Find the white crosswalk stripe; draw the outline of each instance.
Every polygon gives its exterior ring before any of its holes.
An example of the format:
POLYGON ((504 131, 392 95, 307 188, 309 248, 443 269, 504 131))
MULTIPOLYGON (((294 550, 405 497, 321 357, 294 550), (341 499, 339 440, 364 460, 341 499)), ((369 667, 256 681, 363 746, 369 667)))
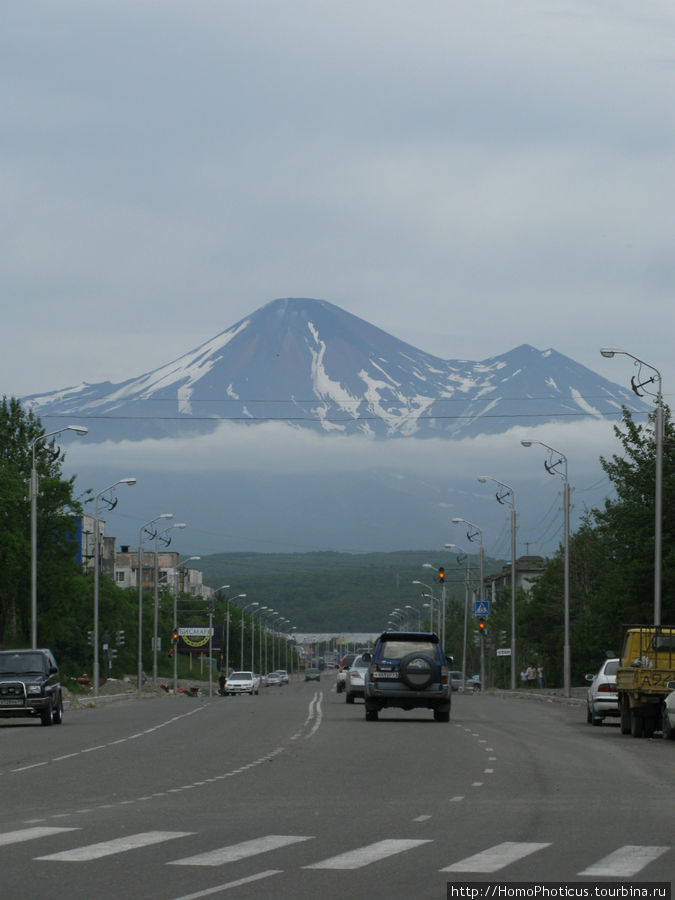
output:
POLYGON ((496 872, 510 864, 551 845, 547 843, 524 842, 505 842, 473 855, 440 870, 444 872, 465 872, 488 873, 496 872))
POLYGON ((314 839, 309 836, 275 835, 269 835, 264 837, 243 842, 170 862, 171 865, 208 866, 217 866, 236 861, 265 852, 287 846, 295 843, 314 839))
POLYGON ((647 846, 625 845, 592 865, 581 871, 577 874, 599 877, 606 876, 629 877, 635 875, 651 862, 658 858, 671 848, 664 846, 647 846))
POLYGON ((104 842, 96 843, 36 858, 40 860, 74 862, 89 861, 143 847, 182 837, 190 836, 194 832, 187 832, 149 831, 119 838, 104 842))
POLYGON ((429 842, 428 840, 383 840, 349 852, 344 853, 304 867, 308 869, 338 869, 342 870, 359 868, 380 860, 397 854, 429 842))
POLYGON ((21 829, 0 834, 0 847, 21 842, 40 838, 60 833, 79 830, 78 828, 60 827, 49 827, 39 826, 29 828, 21 829))

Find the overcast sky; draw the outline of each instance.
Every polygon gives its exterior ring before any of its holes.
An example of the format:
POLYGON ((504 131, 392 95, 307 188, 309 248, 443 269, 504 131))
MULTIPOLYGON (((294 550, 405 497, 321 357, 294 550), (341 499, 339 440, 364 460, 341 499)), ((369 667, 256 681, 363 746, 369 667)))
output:
POLYGON ((624 384, 632 373, 629 360, 604 361, 599 346, 618 345, 662 369, 666 394, 673 395, 674 241, 675 9, 671 0, 474 0, 470 2, 389 0, 155 0, 33 0, 0 5, 2 228, 0 389, 11 396, 46 391, 80 382, 119 381, 152 369, 200 344, 275 297, 304 296, 327 299, 418 347, 446 358, 482 359, 524 343, 553 348, 624 384))
POLYGON ((72 0, 33 0, 0 4, 2 228, 0 394, 20 396, 86 382, 120 381, 156 368, 204 342, 275 297, 322 297, 424 350, 446 358, 481 360, 525 343, 563 353, 622 385, 634 374, 629 358, 601 359, 600 346, 622 347, 662 371, 666 402, 674 403, 675 237, 675 7, 672 0, 330 0, 72 0))

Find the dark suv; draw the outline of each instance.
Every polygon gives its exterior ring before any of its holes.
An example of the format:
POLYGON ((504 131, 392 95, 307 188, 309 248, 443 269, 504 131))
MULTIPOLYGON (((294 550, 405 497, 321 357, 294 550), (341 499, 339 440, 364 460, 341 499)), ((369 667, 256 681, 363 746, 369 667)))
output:
POLYGON ((40 717, 42 725, 48 726, 62 723, 63 703, 57 664, 51 651, 46 649, 10 650, 0 651, 0 718, 15 717, 40 717))
POLYGON ((451 695, 446 661, 437 635, 433 633, 407 632, 384 632, 378 639, 371 655, 370 666, 365 687, 366 720, 377 721, 379 710, 390 706, 404 709, 423 708, 432 709, 435 721, 448 722, 450 717, 451 695))

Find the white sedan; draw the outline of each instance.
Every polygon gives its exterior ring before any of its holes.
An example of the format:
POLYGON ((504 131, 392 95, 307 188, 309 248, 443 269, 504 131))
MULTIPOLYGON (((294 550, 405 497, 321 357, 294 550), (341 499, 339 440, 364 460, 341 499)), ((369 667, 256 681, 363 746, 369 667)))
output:
POLYGON ((230 674, 225 681, 223 693, 226 695, 247 693, 251 695, 259 693, 260 680, 252 671, 238 671, 230 674))
POLYGON ((675 740, 675 682, 668 682, 667 686, 670 692, 666 697, 662 706, 662 729, 664 738, 675 740))

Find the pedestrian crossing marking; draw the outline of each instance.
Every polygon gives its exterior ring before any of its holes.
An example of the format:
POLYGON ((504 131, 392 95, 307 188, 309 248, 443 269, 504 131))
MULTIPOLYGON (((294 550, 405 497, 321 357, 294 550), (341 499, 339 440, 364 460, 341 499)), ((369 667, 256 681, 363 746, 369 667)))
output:
POLYGON ((44 856, 37 857, 37 859, 51 861, 77 862, 93 860, 112 855, 182 837, 190 836, 194 832, 154 831, 149 831, 107 841, 83 846, 44 856))
POLYGON ((551 843, 523 842, 504 842, 493 847, 464 859, 440 870, 444 872, 469 872, 488 873, 495 872, 514 862, 549 846, 551 843))
POLYGON ((0 846, 4 846, 25 841, 36 839, 60 833, 80 830, 77 828, 41 826, 21 829, 0 834, 0 846))
POLYGON ((217 866, 236 861, 268 851, 281 848, 295 843, 314 839, 309 836, 277 835, 267 835, 267 836, 242 842, 232 845, 177 860, 170 861, 169 865, 213 866, 217 866))
POLYGON ((664 846, 647 846, 625 845, 577 874, 581 875, 629 877, 637 873, 648 864, 666 852, 671 848, 664 846))
POLYGON ((383 840, 352 851, 347 852, 304 867, 308 869, 356 869, 397 854, 429 842, 429 840, 415 840, 397 839, 395 840, 383 840))
MULTIPOLYGON (((148 831, 106 841, 76 847, 65 851, 33 857, 43 861, 85 862, 193 835, 197 832, 169 831, 148 831)), ((262 853, 313 840, 315 836, 271 834, 179 859, 167 861, 166 865, 203 866, 218 866, 255 856, 262 853)), ((672 846, 624 845, 575 874, 579 876, 631 878, 674 848, 672 846)), ((554 844, 547 842, 503 842, 442 868, 440 872, 471 872, 487 874, 498 871, 554 844)), ((306 869, 342 870, 357 869, 434 841, 422 839, 385 839, 302 867, 306 869)), ((0 833, 0 851, 7 846, 82 830, 76 827, 36 825, 0 833)), ((421 816, 415 821, 422 821, 427 817, 421 816)))

